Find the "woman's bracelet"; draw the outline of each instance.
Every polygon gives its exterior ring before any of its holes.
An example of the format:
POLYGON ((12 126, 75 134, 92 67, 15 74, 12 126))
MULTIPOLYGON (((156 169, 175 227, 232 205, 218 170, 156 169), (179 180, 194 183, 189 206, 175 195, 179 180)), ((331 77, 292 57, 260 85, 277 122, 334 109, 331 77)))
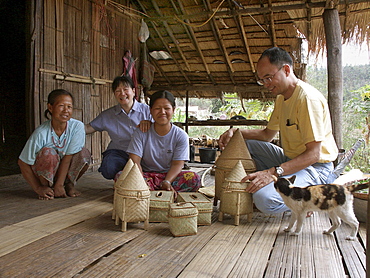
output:
POLYGON ((163 180, 162 183, 169 183, 171 186, 171 182, 168 180, 163 180))

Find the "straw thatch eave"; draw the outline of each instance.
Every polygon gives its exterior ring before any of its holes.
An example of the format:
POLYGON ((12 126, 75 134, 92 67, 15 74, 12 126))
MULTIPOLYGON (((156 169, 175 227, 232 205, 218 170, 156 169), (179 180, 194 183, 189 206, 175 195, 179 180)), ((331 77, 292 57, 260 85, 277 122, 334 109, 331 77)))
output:
MULTIPOLYGON (((326 44, 323 20, 323 13, 325 9, 332 8, 338 9, 341 23, 343 43, 352 40, 357 43, 369 42, 369 30, 370 2, 366 0, 312 0, 308 1, 296 0, 291 1, 271 0, 253 0, 237 2, 230 0, 219 1, 204 0, 195 2, 191 0, 131 0, 149 27, 150 36, 146 43, 148 51, 166 51, 172 58, 167 60, 157 60, 150 57, 150 62, 155 66, 155 77, 151 88, 146 90, 147 95, 159 89, 167 89, 182 97, 219 97, 224 92, 236 92, 246 98, 255 98, 263 100, 270 100, 274 97, 256 83, 257 78, 255 66, 262 52, 269 47, 278 46, 287 50, 293 57, 296 74, 301 78, 305 78, 306 61, 302 55, 302 40, 308 40, 309 51, 314 52, 325 49, 326 44)), ((107 0, 108 5, 114 1, 107 0)))

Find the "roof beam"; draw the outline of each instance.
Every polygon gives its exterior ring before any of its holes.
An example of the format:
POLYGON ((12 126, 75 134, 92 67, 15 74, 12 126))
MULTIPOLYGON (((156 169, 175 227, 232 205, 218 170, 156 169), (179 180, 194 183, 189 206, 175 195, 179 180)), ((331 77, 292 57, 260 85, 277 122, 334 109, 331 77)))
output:
MULTIPOLYGON (((219 28, 218 28, 214 17, 212 17, 211 22, 210 20, 212 30, 216 40, 220 48, 225 59, 227 65, 227 69, 231 80, 234 85, 235 83, 233 76, 234 69, 233 68, 230 60, 220 32, 219 28)), ((212 8, 211 7, 209 0, 203 0, 204 6, 205 4, 206 9, 211 11, 212 8)))
POLYGON ((244 85, 220 85, 213 86, 209 84, 210 85, 201 85, 203 84, 195 85, 189 85, 183 84, 185 85, 173 85, 169 86, 163 85, 164 86, 158 85, 152 85, 151 90, 155 91, 159 90, 182 91, 188 91, 221 92, 228 92, 249 93, 254 93, 269 92, 265 88, 256 84, 256 85, 252 84, 244 85))
MULTIPOLYGON (((182 75, 189 84, 191 84, 191 82, 186 74, 183 70, 181 66, 174 56, 173 52, 171 50, 168 46, 164 39, 158 30, 154 22, 150 22, 153 28, 156 32, 162 43, 166 49, 168 53, 170 53, 171 56, 182 75)), ((143 12, 147 14, 147 12, 145 8, 140 1, 141 0, 137 0, 137 1, 141 8, 143 12)))
MULTIPOLYGON (((254 14, 269 13, 271 9, 271 11, 276 12, 283 12, 289 10, 303 10, 307 8, 307 6, 310 8, 326 8, 326 1, 321 1, 321 2, 294 4, 278 5, 270 7, 272 8, 266 7, 262 7, 258 6, 249 8, 246 8, 235 11, 238 15, 250 15, 254 14)), ((211 11, 208 11, 194 14, 178 16, 181 20, 190 19, 195 19, 201 17, 209 17, 214 13, 211 11)), ((155 21, 159 22, 172 20, 177 21, 176 16, 166 16, 162 17, 149 17, 148 20, 155 21)), ((340 0, 338 4, 344 5, 347 4, 351 4, 368 3, 368 0, 340 0)), ((217 11, 214 17, 230 16, 231 15, 230 11, 217 11)))
MULTIPOLYGON (((167 21, 164 21, 162 22, 166 30, 173 42, 181 57, 185 64, 187 70, 190 71, 191 71, 190 66, 188 63, 186 58, 183 52, 179 46, 177 40, 174 35, 170 27, 169 26, 167 21)), ((162 17, 163 15, 158 6, 158 5, 155 0, 151 0, 153 6, 158 14, 158 15, 162 17)))
MULTIPOLYGON (((211 82, 215 85, 216 85, 216 83, 212 75, 201 49, 198 42, 195 34, 194 31, 191 26, 183 24, 184 28, 190 33, 190 37, 202 61, 204 67, 211 82)), ((177 0, 177 2, 180 8, 182 14, 187 14, 181 1, 182 0, 177 0)), ((184 21, 188 24, 191 22, 187 19, 184 21)))
POLYGON ((270 33, 272 41, 272 45, 275 47, 277 46, 276 36, 275 27, 274 17, 274 13, 271 8, 272 8, 272 1, 270 0, 268 0, 268 5, 270 12, 270 33))
MULTIPOLYGON (((241 15, 236 15, 235 10, 236 10, 234 4, 228 0, 229 6, 233 13, 233 17, 238 29, 240 34, 241 34, 241 38, 244 45, 245 51, 246 49, 247 54, 251 69, 254 75, 256 72, 252 57, 251 52, 246 34, 246 30, 245 30, 243 21, 241 15)), ((256 79, 257 81, 257 76, 256 79)))

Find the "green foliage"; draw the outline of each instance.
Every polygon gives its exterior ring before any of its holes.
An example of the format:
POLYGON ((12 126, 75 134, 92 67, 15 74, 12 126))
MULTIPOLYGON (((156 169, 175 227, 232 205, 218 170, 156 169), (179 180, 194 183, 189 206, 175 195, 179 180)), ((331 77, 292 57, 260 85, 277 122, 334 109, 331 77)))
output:
MULTIPOLYGON (((344 149, 349 150, 354 143, 360 138, 366 138, 369 131, 368 126, 365 119, 370 117, 370 85, 366 85, 356 90, 351 92, 351 98, 344 103, 343 110, 343 145, 344 149)), ((356 153, 354 157, 351 162, 350 167, 357 168, 364 172, 369 172, 370 160, 370 148, 367 144, 367 146, 362 146, 356 153)))

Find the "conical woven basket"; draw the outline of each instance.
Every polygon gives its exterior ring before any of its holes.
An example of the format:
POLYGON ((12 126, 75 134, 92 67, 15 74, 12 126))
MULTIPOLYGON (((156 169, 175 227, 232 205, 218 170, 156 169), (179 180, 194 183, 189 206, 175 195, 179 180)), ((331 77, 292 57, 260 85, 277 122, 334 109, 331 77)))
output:
POLYGON ((240 182, 246 175, 245 169, 244 169, 241 161, 239 160, 231 171, 225 179, 227 181, 231 181, 240 182))
POLYGON ((118 187, 115 191, 115 199, 116 201, 114 210, 116 214, 116 224, 118 224, 120 218, 123 222, 123 226, 122 230, 126 230, 125 228, 127 222, 138 222, 143 221, 148 222, 149 218, 150 191, 136 163, 131 169, 127 175, 123 182, 123 187, 118 187))
POLYGON ((170 205, 169 213, 168 217, 170 229, 171 233, 175 236, 184 236, 195 235, 197 232, 197 217, 198 213, 197 209, 195 205, 191 203, 174 203, 170 205))
MULTIPOLYGON (((134 164, 132 160, 130 159, 129 159, 126 164, 122 172, 117 180, 114 185, 114 188, 115 190, 123 185, 124 180, 134 164)), ((117 195, 115 192, 113 202, 112 218, 115 219, 116 219, 116 211, 115 211, 117 199, 117 195)))
POLYGON ((115 188, 117 188, 123 185, 123 182, 124 180, 127 176, 133 166, 134 166, 134 162, 130 159, 129 159, 126 164, 120 175, 115 183, 115 188))
POLYGON ((254 160, 251 157, 250 153, 243 137, 239 129, 237 129, 234 133, 232 137, 227 145, 218 158, 215 163, 215 199, 216 203, 220 197, 222 184, 227 176, 240 160, 246 173, 251 173, 256 171, 256 168, 254 160))

